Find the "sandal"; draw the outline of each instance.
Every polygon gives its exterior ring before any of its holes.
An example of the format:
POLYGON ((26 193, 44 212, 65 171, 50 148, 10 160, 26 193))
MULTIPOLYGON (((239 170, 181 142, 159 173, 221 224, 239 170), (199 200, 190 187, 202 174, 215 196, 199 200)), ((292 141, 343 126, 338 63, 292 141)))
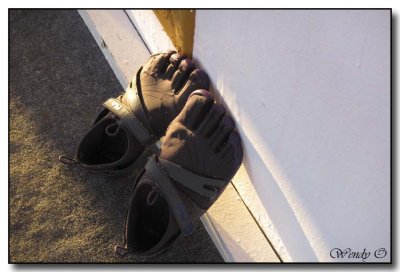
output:
POLYGON ((166 251, 171 244, 181 235, 190 235, 194 230, 194 223, 218 198, 237 171, 242 161, 243 155, 240 137, 236 131, 233 120, 225 114, 225 109, 220 105, 215 103, 210 93, 204 90, 198 90, 192 93, 181 113, 171 122, 163 138, 159 155, 150 157, 144 169, 135 182, 125 220, 124 241, 123 246, 116 246, 115 250, 120 256, 129 253, 146 256, 154 256, 166 251))
POLYGON ((190 94, 195 90, 203 88, 207 89, 209 85, 209 79, 205 72, 196 68, 192 61, 177 53, 170 52, 152 55, 145 65, 139 69, 134 80, 130 84, 125 93, 116 98, 111 98, 103 103, 104 109, 100 112, 90 130, 85 134, 80 143, 75 158, 63 155, 59 157, 60 161, 66 164, 76 164, 82 166, 87 172, 109 177, 123 177, 131 174, 137 163, 165 132, 168 125, 180 112, 184 106, 190 94))

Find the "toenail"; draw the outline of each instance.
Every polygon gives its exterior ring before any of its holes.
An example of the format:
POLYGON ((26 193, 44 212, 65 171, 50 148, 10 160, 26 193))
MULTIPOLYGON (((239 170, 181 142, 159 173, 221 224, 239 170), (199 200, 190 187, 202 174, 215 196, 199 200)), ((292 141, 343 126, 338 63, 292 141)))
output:
POLYGON ((195 65, 188 59, 186 59, 182 61, 180 65, 183 69, 189 69, 187 68, 191 67, 195 65))
POLYGON ((203 71, 199 69, 197 69, 191 73, 190 77, 193 79, 193 78, 197 78, 201 80, 202 81, 208 80, 208 78, 207 74, 203 71))
POLYGON ((212 95, 211 94, 211 93, 206 90, 202 89, 199 89, 191 93, 188 99, 193 96, 196 95, 204 96, 205 97, 211 99, 213 99, 212 95))
POLYGON ((183 57, 181 54, 177 53, 176 53, 172 55, 171 54, 170 60, 171 62, 175 62, 179 60, 179 59, 183 57))

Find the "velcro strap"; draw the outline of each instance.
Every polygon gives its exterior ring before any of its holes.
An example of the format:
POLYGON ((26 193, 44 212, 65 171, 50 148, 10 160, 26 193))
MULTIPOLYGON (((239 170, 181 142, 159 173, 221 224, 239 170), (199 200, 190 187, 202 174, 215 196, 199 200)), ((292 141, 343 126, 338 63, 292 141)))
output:
POLYGON ((118 116, 120 120, 122 125, 129 130, 142 145, 146 146, 151 144, 155 142, 155 138, 146 128, 135 116, 133 112, 127 109, 127 107, 118 100, 114 98, 111 98, 103 103, 104 106, 118 116))
POLYGON ((165 198, 169 204, 169 206, 172 211, 183 234, 188 235, 192 233, 194 229, 194 225, 191 218, 186 206, 181 197, 179 193, 172 183, 168 176, 157 162, 153 155, 148 161, 145 167, 146 171, 157 184, 162 192, 165 198))
POLYGON ((224 187, 228 182, 224 180, 210 178, 198 175, 192 172, 187 170, 180 166, 170 161, 159 158, 159 162, 166 171, 170 177, 182 185, 202 196, 214 199, 218 196, 218 191, 224 187))
POLYGON ((147 128, 149 132, 153 132, 151 130, 151 126, 149 122, 147 114, 145 112, 143 104, 142 106, 143 100, 142 102, 140 97, 141 97, 140 93, 142 92, 141 88, 140 79, 140 74, 143 68, 144 67, 141 67, 136 74, 136 76, 131 82, 125 93, 125 95, 127 99, 127 104, 129 105, 130 109, 135 115, 140 120, 142 120, 144 126, 147 128))

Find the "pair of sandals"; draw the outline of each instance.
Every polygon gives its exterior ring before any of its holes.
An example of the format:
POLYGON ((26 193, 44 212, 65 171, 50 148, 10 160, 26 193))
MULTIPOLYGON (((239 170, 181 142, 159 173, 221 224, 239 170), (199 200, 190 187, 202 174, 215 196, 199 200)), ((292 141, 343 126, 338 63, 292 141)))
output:
POLYGON ((144 256, 154 256, 166 251, 169 247, 181 234, 190 235, 194 230, 194 223, 217 199, 237 171, 242 161, 243 155, 240 137, 236 131, 234 122, 226 113, 224 107, 216 103, 209 91, 209 79, 205 72, 197 68, 191 60, 175 52, 153 54, 144 66, 140 68, 124 94, 116 98, 111 98, 103 103, 105 109, 100 112, 93 125, 80 142, 76 157, 60 156, 60 161, 69 164, 79 164, 88 172, 108 177, 127 177, 132 173, 140 160, 154 148, 154 144, 161 138, 161 148, 148 158, 146 165, 135 181, 125 220, 124 241, 123 246, 116 246, 116 252, 121 255, 128 253, 144 256))

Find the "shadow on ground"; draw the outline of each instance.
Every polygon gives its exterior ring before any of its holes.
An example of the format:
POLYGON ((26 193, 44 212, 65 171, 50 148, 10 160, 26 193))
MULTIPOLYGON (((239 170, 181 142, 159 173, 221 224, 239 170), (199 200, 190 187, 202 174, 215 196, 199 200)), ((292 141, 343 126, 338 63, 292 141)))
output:
POLYGON ((101 108, 101 103, 110 96, 116 96, 123 90, 100 50, 76 11, 43 11, 35 10, 19 11, 13 10, 9 12, 10 38, 10 132, 10 238, 10 262, 211 262, 223 262, 221 257, 201 223, 198 221, 196 234, 180 240, 165 254, 160 257, 146 260, 132 256, 121 259, 114 255, 113 247, 122 241, 123 222, 132 182, 128 180, 111 181, 86 175, 77 169, 73 169, 59 163, 57 158, 61 154, 74 155, 78 143, 95 116, 101 108))

